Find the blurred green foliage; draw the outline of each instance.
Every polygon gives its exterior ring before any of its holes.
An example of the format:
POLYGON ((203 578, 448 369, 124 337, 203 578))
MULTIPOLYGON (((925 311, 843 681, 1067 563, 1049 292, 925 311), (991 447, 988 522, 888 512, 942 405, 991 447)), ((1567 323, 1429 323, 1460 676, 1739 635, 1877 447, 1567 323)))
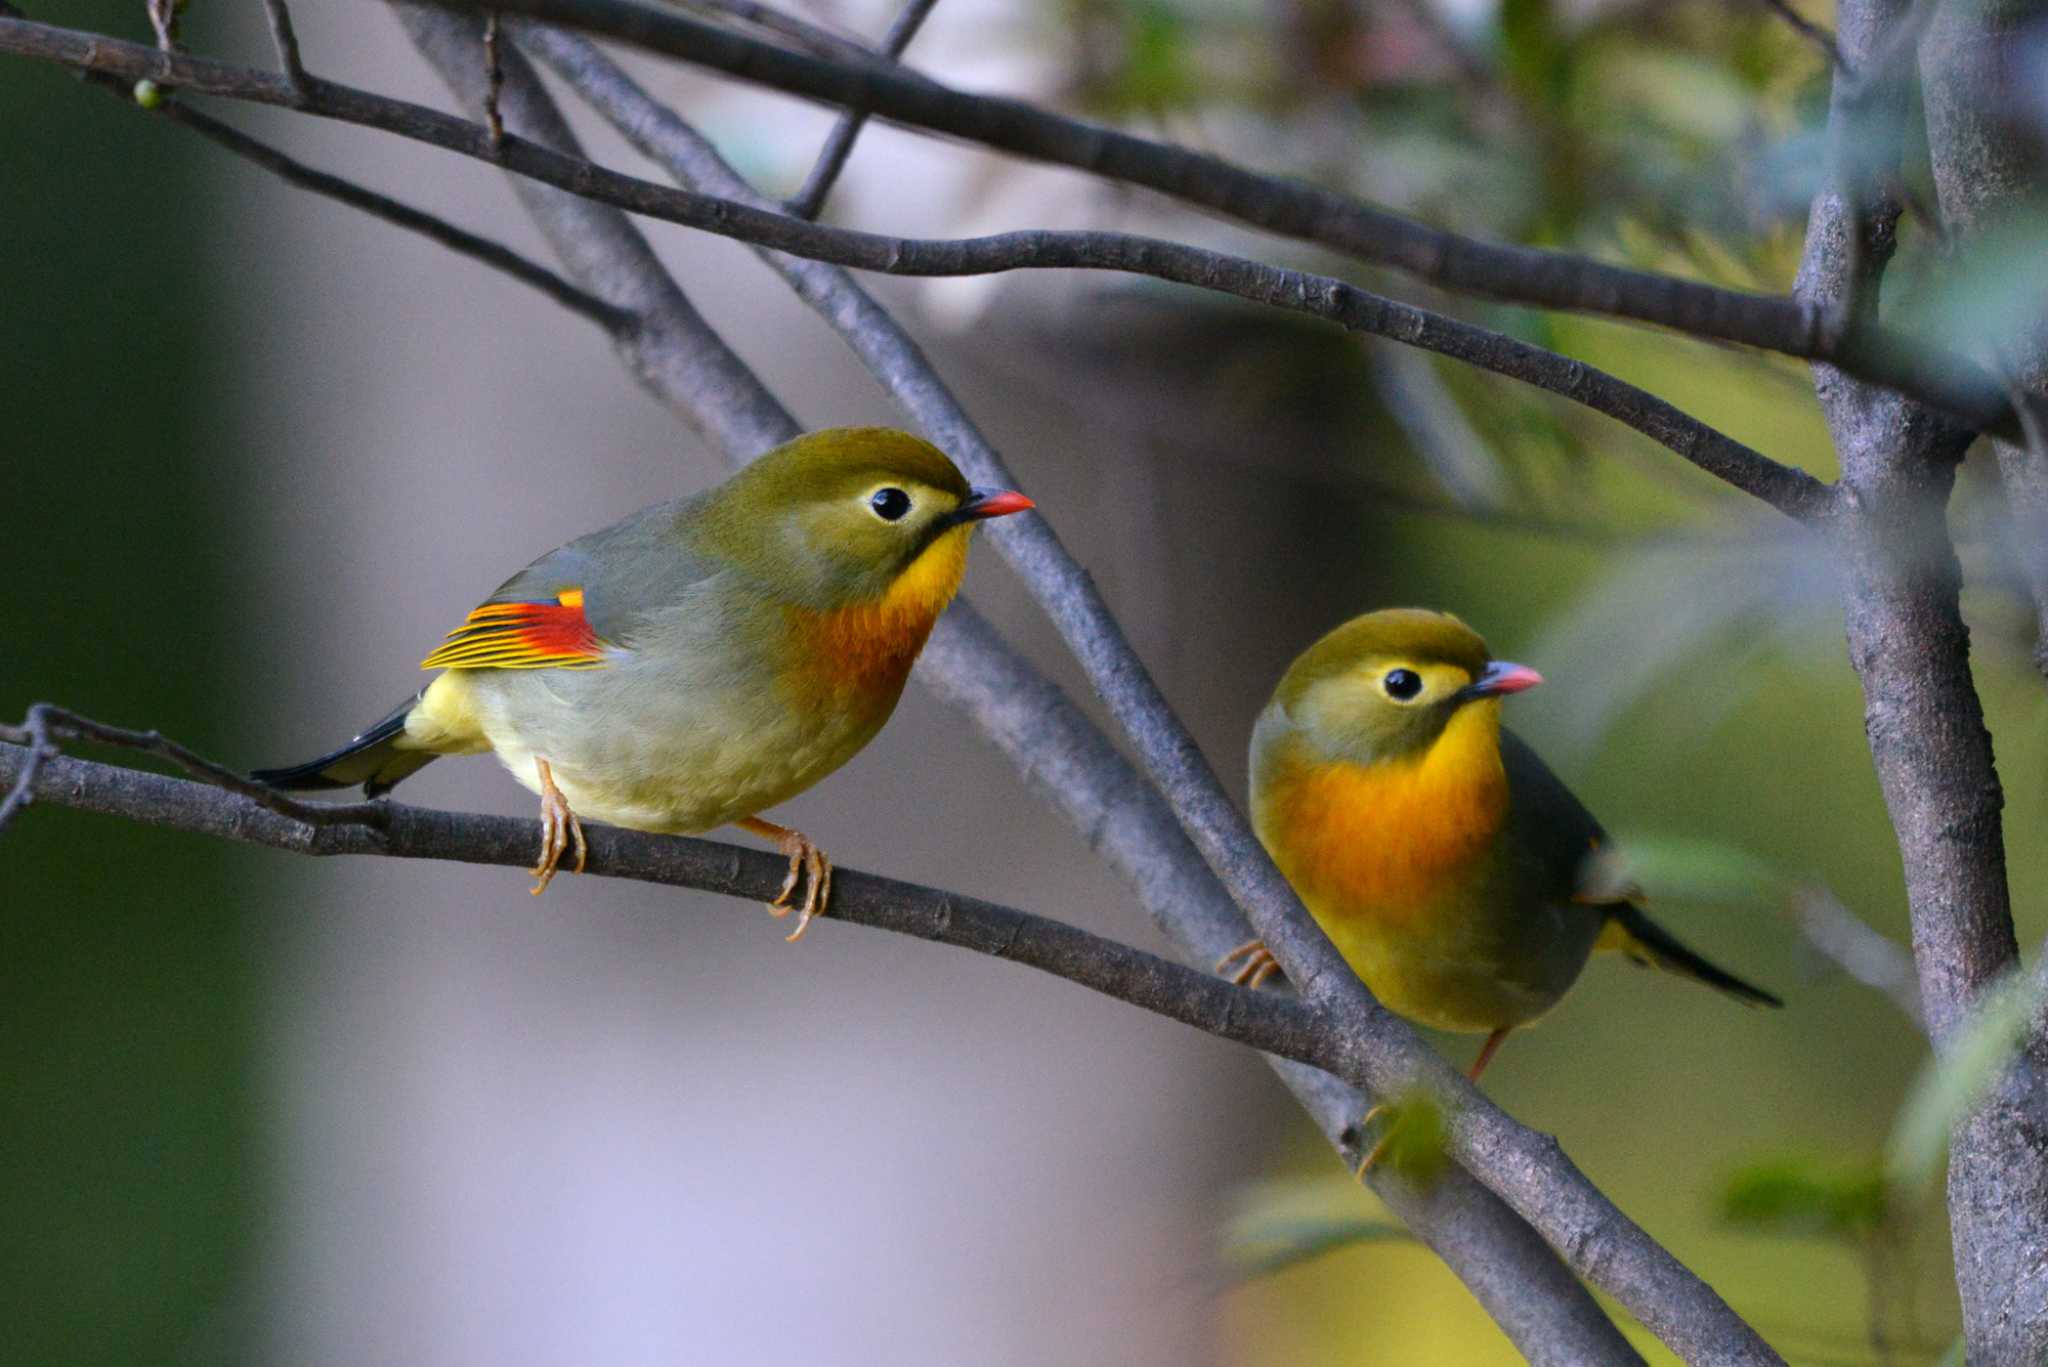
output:
MULTIPOLYGON (((204 150, 188 137, 53 70, 10 60, 0 71, 1 260, 12 263, 0 329, 7 529, 0 537, 0 576, 10 587, 0 619, 0 714, 12 719, 43 696, 119 723, 157 727, 207 749, 233 734, 233 616, 243 568, 227 527, 234 500, 232 473, 219 463, 221 373, 208 346, 215 246, 196 169, 204 150)), ((223 1363, 242 1356, 241 1290, 250 1278, 253 1197, 252 962, 226 848, 135 826, 114 830, 100 818, 37 806, 0 837, 0 1310, 9 1364, 223 1363)), ((146 37, 142 5, 72 1, 34 5, 35 17, 146 37)))

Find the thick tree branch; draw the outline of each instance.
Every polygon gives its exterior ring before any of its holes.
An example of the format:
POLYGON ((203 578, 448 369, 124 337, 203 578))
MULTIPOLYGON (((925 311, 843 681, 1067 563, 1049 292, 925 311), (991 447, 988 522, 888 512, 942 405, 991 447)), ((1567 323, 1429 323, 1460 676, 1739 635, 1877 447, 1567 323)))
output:
MULTIPOLYGON (((501 9, 630 43, 754 83, 1153 189, 1269 231, 1299 238, 1460 291, 1544 307, 1603 313, 1834 364, 1873 382, 1929 398, 1976 428, 2017 429, 1997 379, 1969 361, 1863 323, 1835 334, 1824 317, 1793 297, 1748 294, 1534 248, 1484 242, 1436 228, 1298 180, 1259 175, 1217 158, 1057 115, 1017 101, 965 94, 906 71, 817 58, 630 0, 506 0, 501 9)), ((455 8, 475 9, 481 0, 429 0, 455 8)))
MULTIPOLYGON (((1100 269, 1142 274, 1301 313, 1443 354, 1572 399, 1651 437, 1697 466, 1799 520, 1812 521, 1827 508, 1826 486, 1739 443, 1648 393, 1595 368, 1491 331, 1375 295, 1343 282, 1161 240, 1114 233, 1029 231, 960 241, 899 239, 810 224, 767 206, 658 185, 599 168, 577 156, 511 137, 494 146, 485 129, 434 111, 308 77, 297 106, 310 113, 374 127, 492 162, 571 195, 809 258, 902 275, 958 275, 1022 269, 1100 269)), ((283 84, 266 73, 183 58, 187 69, 162 75, 162 83, 235 98, 282 104, 283 84)), ((149 49, 97 39, 60 57, 51 35, 81 36, 44 28, 33 54, 130 77, 156 69, 160 55, 149 49)), ((11 50, 7 23, 0 19, 0 51, 11 50)))
MULTIPOLYGON (((1815 384, 1842 462, 1840 510, 1834 526, 1850 655, 1864 690, 1869 747, 1901 852, 1921 1004, 1938 1055, 1952 1046, 1977 1003, 2015 972, 2019 963, 2008 890, 2001 814, 2003 796, 1969 663, 1969 636, 1959 608, 1960 573, 1946 526, 1946 506, 1968 436, 1917 403, 1818 366, 1815 384)), ((2048 1135, 2042 1134, 2032 1093, 2048 1057, 2038 1038, 1981 1101, 1954 1124, 1950 1144, 1949 1213, 1969 1356, 1973 1362, 2039 1362, 2048 1348, 2048 1135)), ((1799 289, 1816 306, 1872 311, 1892 239, 1865 183, 1832 185, 1814 203, 1799 289)), ((1972 160, 1981 150, 1993 79, 1969 60, 1943 71, 1943 45, 1931 30, 1921 51, 1930 120, 1928 141, 1938 187, 1975 195, 1986 182, 1972 160), (1944 119, 1953 114, 1959 137, 1944 136, 1944 119)), ((1831 141, 1867 149, 1856 170, 1881 175, 1880 156, 1897 158, 1909 106, 1903 90, 1860 90, 1838 75, 1831 110, 1831 141)), ((1838 12, 1838 37, 1850 67, 1866 72, 1889 65, 1883 55, 1920 17, 1897 0, 1845 0, 1838 12)), ((1966 31, 1980 19, 1975 3, 1947 8, 1966 50, 1980 50, 1966 31)))

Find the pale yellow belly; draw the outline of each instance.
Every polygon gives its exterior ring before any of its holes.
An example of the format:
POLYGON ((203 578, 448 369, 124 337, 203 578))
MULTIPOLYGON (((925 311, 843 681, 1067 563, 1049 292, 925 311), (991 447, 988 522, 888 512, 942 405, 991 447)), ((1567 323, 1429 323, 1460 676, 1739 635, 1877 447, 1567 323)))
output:
POLYGON ((538 760, 544 758, 572 810, 582 817, 622 827, 666 833, 699 833, 761 811, 799 794, 844 764, 874 736, 893 709, 894 696, 860 708, 792 710, 773 697, 692 695, 629 687, 593 688, 598 670, 577 674, 450 671, 433 684, 407 728, 444 754, 490 749, 519 783, 539 792, 538 760))

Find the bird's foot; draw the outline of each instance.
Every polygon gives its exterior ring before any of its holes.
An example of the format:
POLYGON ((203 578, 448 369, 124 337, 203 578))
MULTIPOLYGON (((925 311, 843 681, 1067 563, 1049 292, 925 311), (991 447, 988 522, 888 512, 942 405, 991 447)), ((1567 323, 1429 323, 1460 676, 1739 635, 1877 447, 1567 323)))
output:
POLYGON ((1434 1181, 1449 1162, 1449 1132, 1442 1108, 1428 1093, 1419 1091, 1374 1105, 1351 1131, 1365 1150, 1353 1173, 1361 1183, 1377 1172, 1392 1172, 1411 1184, 1426 1185, 1434 1181))
MULTIPOLYGON (((1364 1154, 1354 1171, 1354 1179, 1362 1183, 1384 1154, 1392 1137, 1392 1124, 1364 1154)), ((1390 1112, 1391 1108, 1387 1103, 1379 1103, 1371 1107, 1356 1127, 1361 1139, 1370 1132, 1376 1120, 1390 1112)))
POLYGON ((585 870, 587 859, 587 843, 580 822, 554 781, 550 764, 546 759, 537 757, 535 761, 540 782, 543 837, 539 862, 530 871, 538 880, 530 892, 536 896, 544 892, 557 870, 563 855, 572 844, 575 852, 574 871, 580 874, 585 870))
POLYGON ((1270 978, 1280 973, 1280 965, 1261 939, 1254 938, 1230 951, 1217 961, 1214 971, 1220 974, 1229 973, 1231 983, 1255 990, 1270 978), (1238 965, 1233 973, 1231 966, 1235 963, 1238 965))
POLYGON ((832 864, 822 850, 803 833, 754 817, 747 817, 735 824, 771 842, 790 860, 788 873, 775 899, 766 904, 771 914, 779 919, 793 911, 798 913, 798 923, 785 940, 792 944, 802 937, 815 917, 826 914, 832 879, 832 864), (802 897, 796 896, 800 883, 803 888, 802 897))

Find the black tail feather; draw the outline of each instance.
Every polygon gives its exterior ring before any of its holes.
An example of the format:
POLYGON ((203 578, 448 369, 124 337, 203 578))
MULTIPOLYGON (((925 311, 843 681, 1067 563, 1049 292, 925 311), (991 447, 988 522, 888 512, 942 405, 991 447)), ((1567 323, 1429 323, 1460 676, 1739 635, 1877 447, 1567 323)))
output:
POLYGON ((1782 999, 1729 973, 1695 953, 1633 905, 1619 904, 1609 907, 1610 934, 1619 931, 1619 943, 1606 942, 1637 962, 1689 977, 1713 987, 1749 1005, 1783 1007, 1782 999))
POLYGON ((251 778, 268 786, 297 791, 344 789, 361 784, 366 797, 378 797, 437 757, 430 751, 397 748, 396 741, 404 734, 407 717, 419 701, 417 695, 336 751, 303 764, 284 768, 252 771, 251 778))

